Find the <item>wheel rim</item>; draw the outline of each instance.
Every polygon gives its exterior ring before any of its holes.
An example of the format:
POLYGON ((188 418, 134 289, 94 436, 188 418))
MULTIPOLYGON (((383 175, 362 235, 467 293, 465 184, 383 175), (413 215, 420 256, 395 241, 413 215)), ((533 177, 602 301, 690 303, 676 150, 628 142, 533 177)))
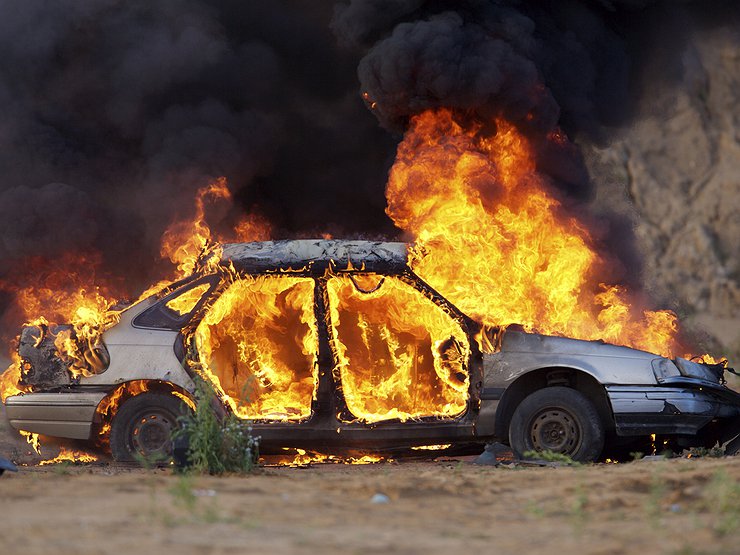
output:
POLYGON ((133 422, 130 431, 130 444, 133 452, 146 457, 160 457, 165 458, 172 455, 172 433, 175 428, 176 420, 168 411, 160 410, 149 410, 139 415, 133 422))
POLYGON ((551 451, 571 455, 576 453, 581 443, 581 431, 577 421, 571 413, 560 408, 548 408, 541 411, 532 419, 530 427, 530 438, 534 449, 541 451, 551 451))

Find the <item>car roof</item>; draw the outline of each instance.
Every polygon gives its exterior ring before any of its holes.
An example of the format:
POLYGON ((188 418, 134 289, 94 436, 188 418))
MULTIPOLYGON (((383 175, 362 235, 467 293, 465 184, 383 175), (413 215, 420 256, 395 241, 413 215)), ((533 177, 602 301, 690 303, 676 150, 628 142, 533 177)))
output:
POLYGON ((225 266, 232 265, 235 270, 250 273, 281 271, 322 270, 329 266, 338 271, 355 270, 362 270, 387 274, 399 274, 407 270, 408 245, 401 242, 386 242, 355 240, 343 240, 305 239, 223 244, 220 263, 225 266))

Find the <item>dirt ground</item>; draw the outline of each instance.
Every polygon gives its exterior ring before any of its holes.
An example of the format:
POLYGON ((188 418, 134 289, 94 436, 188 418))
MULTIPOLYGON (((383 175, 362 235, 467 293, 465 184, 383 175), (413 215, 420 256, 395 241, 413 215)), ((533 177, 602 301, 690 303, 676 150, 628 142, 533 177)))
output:
MULTIPOLYGON (((660 460, 568 467, 477 466, 466 460, 391 462, 362 466, 326 464, 300 468, 262 468, 252 476, 181 476, 169 468, 144 470, 104 463, 26 466, 0 477, 0 551, 4 554, 68 554, 170 553, 189 554, 243 553, 297 554, 354 553, 453 554, 468 550, 502 554, 541 553, 657 553, 698 554, 739 553, 740 540, 740 457, 660 460)), ((5 432, 0 452, 15 441, 5 432)))
POLYGON ((546 553, 620 554, 625 553, 712 554, 740 553, 740 457, 657 460, 569 467, 476 466, 467 458, 421 462, 390 462, 361 466, 326 464, 300 468, 262 468, 251 476, 181 476, 169 468, 145 470, 106 463, 37 466, 42 458, 54 458, 59 445, 46 439, 39 458, 21 437, 9 428, 0 402, 0 455, 27 464, 0 477, 0 551, 3 555, 142 553, 215 554, 219 553, 322 554, 381 553, 453 555, 467 549, 499 554, 546 553))

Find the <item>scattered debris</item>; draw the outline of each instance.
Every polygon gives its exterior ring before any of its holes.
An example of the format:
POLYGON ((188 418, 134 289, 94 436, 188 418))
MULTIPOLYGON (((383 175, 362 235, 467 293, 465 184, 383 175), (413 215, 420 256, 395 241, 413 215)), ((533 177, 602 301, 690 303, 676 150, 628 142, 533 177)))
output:
POLYGON ((193 488, 192 493, 195 497, 215 497, 216 495, 216 491, 212 489, 194 489, 193 488))
POLYGON ((515 457, 511 448, 499 442, 486 444, 485 450, 473 461, 473 464, 483 465, 498 466, 501 464, 510 464, 515 462, 515 457))

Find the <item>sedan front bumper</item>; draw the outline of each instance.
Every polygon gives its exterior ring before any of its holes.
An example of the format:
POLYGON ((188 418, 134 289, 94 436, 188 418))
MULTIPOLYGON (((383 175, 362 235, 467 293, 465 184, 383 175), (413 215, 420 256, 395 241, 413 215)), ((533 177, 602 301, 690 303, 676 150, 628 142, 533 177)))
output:
POLYGON ((719 418, 727 422, 726 440, 740 433, 740 393, 714 383, 688 378, 675 378, 659 386, 607 386, 607 392, 613 411, 617 436, 633 436, 654 434, 665 435, 671 434, 696 435, 706 426, 719 418))

